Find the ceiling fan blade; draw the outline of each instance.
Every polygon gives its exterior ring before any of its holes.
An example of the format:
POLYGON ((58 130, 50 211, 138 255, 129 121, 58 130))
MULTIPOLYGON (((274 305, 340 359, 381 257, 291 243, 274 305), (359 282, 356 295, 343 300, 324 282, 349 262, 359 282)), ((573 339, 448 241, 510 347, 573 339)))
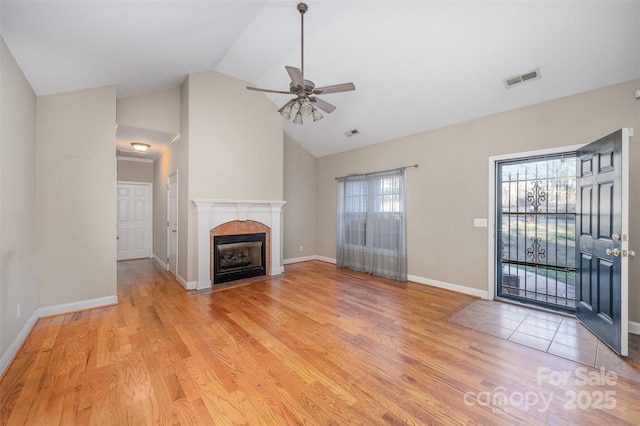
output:
POLYGON ((282 91, 266 89, 250 87, 248 85, 246 88, 249 90, 257 91, 262 92, 273 93, 286 94, 291 95, 291 92, 289 91, 282 91))
POLYGON ((300 69, 294 67, 286 66, 285 67, 291 79, 292 83, 296 86, 300 88, 304 88, 304 82, 302 74, 300 69))
POLYGON ((319 98, 315 97, 308 97, 309 101, 311 102, 320 109, 326 112, 326 113, 330 113, 334 111, 336 108, 335 106, 319 98))
POLYGON ((342 83, 344 84, 339 84, 327 86, 316 88, 313 91, 314 94, 326 94, 343 92, 355 90, 355 85, 352 83, 342 83))

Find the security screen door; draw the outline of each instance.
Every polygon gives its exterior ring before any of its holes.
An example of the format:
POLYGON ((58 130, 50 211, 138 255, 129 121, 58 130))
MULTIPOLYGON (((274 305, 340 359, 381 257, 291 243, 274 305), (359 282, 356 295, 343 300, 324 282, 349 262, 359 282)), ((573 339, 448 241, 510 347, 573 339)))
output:
POLYGON ((575 302, 575 233, 576 203, 575 152, 555 155, 512 160, 498 163, 498 187, 501 194, 497 211, 498 251, 498 296, 573 313, 575 302))
POLYGON ((619 354, 628 355, 628 259, 635 254, 628 246, 628 148, 630 129, 622 129, 574 152, 550 156, 511 160, 497 163, 498 212, 496 216, 497 244, 497 296, 574 313, 582 323, 619 354))

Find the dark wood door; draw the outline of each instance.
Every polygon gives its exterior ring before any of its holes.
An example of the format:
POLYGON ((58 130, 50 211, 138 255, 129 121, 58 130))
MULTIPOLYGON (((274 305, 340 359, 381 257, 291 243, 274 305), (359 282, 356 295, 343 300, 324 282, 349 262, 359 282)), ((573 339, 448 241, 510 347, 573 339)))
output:
POLYGON ((577 151, 577 175, 576 258, 576 315, 580 321, 604 342, 621 355, 627 355, 628 339, 628 324, 627 231, 627 199, 625 178, 628 182, 628 173, 624 152, 628 149, 628 129, 622 129, 582 148, 577 151))

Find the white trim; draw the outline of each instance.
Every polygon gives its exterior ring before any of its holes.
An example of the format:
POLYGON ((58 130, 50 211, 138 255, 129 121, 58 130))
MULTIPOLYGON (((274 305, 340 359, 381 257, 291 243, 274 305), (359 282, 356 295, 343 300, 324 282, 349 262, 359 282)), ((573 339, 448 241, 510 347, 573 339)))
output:
POLYGON ((336 259, 326 257, 322 256, 316 256, 316 258, 317 260, 329 263, 335 264, 337 263, 336 259))
POLYGON ((487 249, 488 255, 488 270, 486 298, 492 301, 495 297, 495 270, 496 266, 495 251, 495 245, 496 231, 495 226, 496 220, 495 213, 496 195, 495 190, 496 180, 495 171, 496 163, 500 161, 532 157, 558 154, 576 151, 586 144, 568 146, 538 150, 490 156, 488 160, 489 174, 489 184, 488 241, 487 249))
POLYGON ((477 297, 484 299, 488 299, 488 292, 484 290, 472 288, 467 286, 430 279, 412 275, 408 275, 407 277, 409 281, 416 282, 416 283, 430 286, 448 290, 477 297))
POLYGON ((197 288, 197 281, 195 281, 187 282, 183 277, 178 274, 175 277, 176 281, 181 285, 187 290, 196 290, 197 288))
POLYGON ((313 256, 307 256, 295 258, 285 259, 283 259, 283 265, 284 265, 303 262, 315 260, 319 260, 317 256, 311 255, 313 256))
POLYGON ((628 332, 632 334, 639 335, 640 335, 640 322, 630 321, 628 323, 628 332))
POLYGON ((168 268, 167 264, 164 262, 154 253, 152 257, 153 260, 160 265, 163 269, 167 270, 168 268))
POLYGON ((155 162, 151 159, 145 158, 139 158, 124 156, 117 156, 117 160, 120 161, 127 161, 138 162, 151 163, 155 162))
MULTIPOLYGON (((628 128, 623 128, 621 132, 621 154, 622 160, 621 181, 621 230, 623 235, 629 235, 629 166, 630 162, 629 155, 629 146, 633 130, 628 128)), ((629 258, 626 256, 622 256, 621 261, 621 349, 621 355, 628 356, 629 310, 629 270, 628 266, 629 258)), ((628 238, 623 238, 621 242, 621 249, 625 252, 629 249, 629 243, 628 238)))
POLYGON ((37 309, 27 321, 14 340, 7 350, 0 359, 0 378, 2 377, 6 370, 28 336, 35 325, 39 318, 37 309))
POLYGON ((169 188, 169 180, 175 175, 176 190, 175 205, 175 218, 176 226, 175 269, 176 275, 178 274, 179 252, 179 236, 180 232, 179 221, 179 171, 177 168, 174 172, 170 172, 167 176, 166 191, 166 202, 167 200, 165 220, 166 218, 166 244, 167 242, 166 251, 167 257, 166 270, 169 271, 170 242, 171 227, 169 223, 169 212, 172 206, 170 205, 169 188))
POLYGON ((309 261, 315 260, 322 261, 328 263, 336 264, 336 259, 326 257, 317 255, 310 255, 312 256, 307 256, 303 257, 286 259, 283 262, 283 264, 290 264, 309 261))
POLYGON ((112 295, 99 298, 85 300, 52 306, 39 308, 36 311, 39 318, 55 315, 64 314, 79 311, 104 307, 118 304, 117 295, 112 295))
POLYGON ((129 181, 119 180, 118 179, 117 184, 137 185, 150 185, 152 188, 152 182, 136 181, 129 181))

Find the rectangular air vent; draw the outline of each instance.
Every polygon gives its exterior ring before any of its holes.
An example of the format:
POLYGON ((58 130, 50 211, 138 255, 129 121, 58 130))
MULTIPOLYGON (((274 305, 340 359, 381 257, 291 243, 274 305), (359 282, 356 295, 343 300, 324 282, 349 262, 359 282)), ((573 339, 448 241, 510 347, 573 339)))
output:
POLYGON ((346 132, 345 131, 345 135, 348 137, 351 137, 360 133, 359 132, 357 129, 353 129, 346 132))
POLYGON ((534 70, 515 76, 504 79, 505 88, 509 88, 515 86, 531 80, 539 79, 541 76, 540 72, 538 68, 534 69, 534 70))

